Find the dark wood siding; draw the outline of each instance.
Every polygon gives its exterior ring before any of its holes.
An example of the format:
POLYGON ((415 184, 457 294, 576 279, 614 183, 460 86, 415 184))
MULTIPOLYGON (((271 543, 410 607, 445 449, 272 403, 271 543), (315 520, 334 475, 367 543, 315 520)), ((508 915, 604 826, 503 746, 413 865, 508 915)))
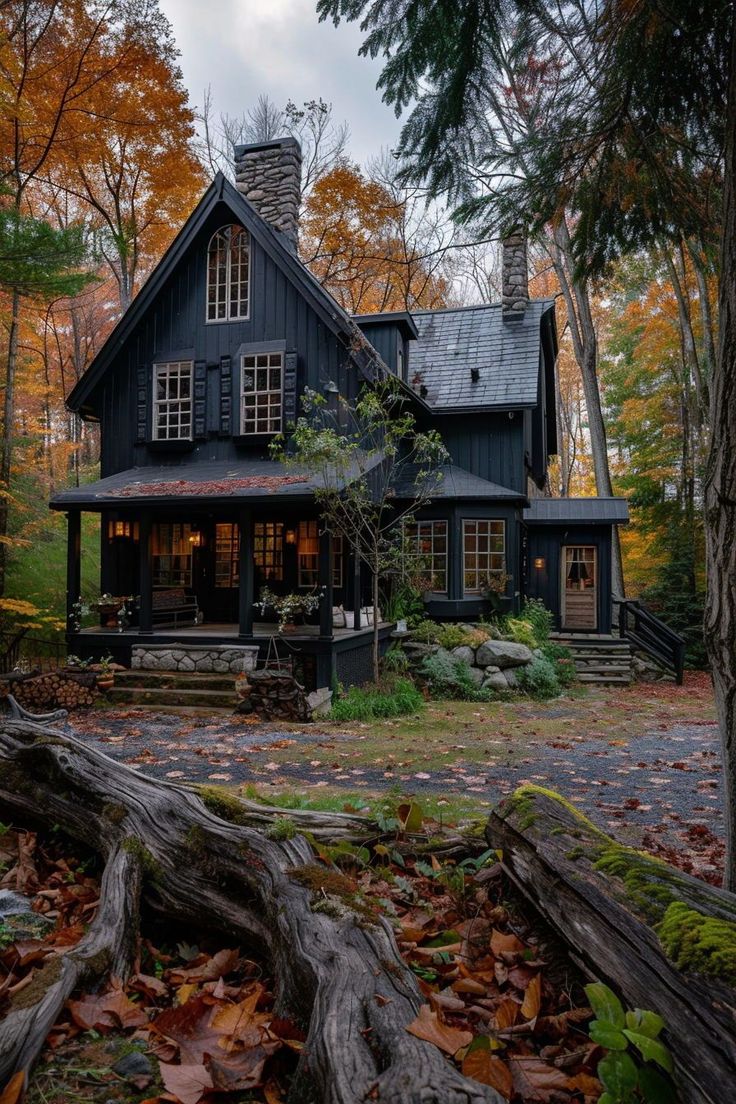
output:
POLYGON ((102 445, 101 472, 103 477, 136 465, 186 462, 187 458, 222 460, 244 455, 266 454, 267 440, 237 441, 233 435, 239 428, 238 394, 239 366, 237 351, 242 344, 283 341, 287 353, 297 353, 297 394, 307 386, 320 391, 328 380, 336 382, 342 394, 354 399, 357 381, 346 347, 329 331, 297 289, 254 239, 251 243, 250 319, 241 321, 210 323, 205 322, 206 284, 206 248, 211 233, 231 218, 225 206, 209 222, 159 296, 155 305, 120 351, 114 367, 101 384, 95 403, 100 412, 102 445), (151 410, 150 387, 147 403, 145 441, 136 441, 141 414, 137 407, 139 371, 145 367, 149 376, 156 360, 189 359, 205 363, 207 432, 189 446, 150 444, 151 410), (222 432, 228 421, 221 418, 221 371, 230 357, 233 389, 230 432, 222 432))
POLYGON ((515 411, 511 419, 507 413, 489 413, 439 416, 431 421, 432 428, 438 429, 449 452, 453 463, 477 476, 511 489, 525 493, 526 489, 524 454, 523 418, 521 413, 515 411))

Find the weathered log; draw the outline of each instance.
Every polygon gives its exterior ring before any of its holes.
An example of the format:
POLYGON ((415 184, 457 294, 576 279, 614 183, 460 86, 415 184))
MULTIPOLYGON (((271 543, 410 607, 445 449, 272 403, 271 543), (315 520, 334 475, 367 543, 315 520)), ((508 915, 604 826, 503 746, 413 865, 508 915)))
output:
MULTIPOLYGON (((27 723, 7 721, 0 725, 0 808, 18 818, 58 824, 109 860, 121 848, 141 859, 145 901, 156 910, 183 923, 217 929, 267 955, 277 983, 279 1011, 303 1023, 308 1035, 292 1087, 291 1100, 317 1099, 328 1104, 349 1104, 374 1098, 385 1104, 502 1104, 496 1091, 462 1076, 437 1049, 405 1031, 423 1001, 416 980, 400 958, 390 925, 344 888, 341 877, 317 862, 303 836, 280 843, 247 826, 233 824, 214 813, 198 793, 174 783, 154 780, 112 760, 78 740, 27 723)), ((10 1043, 0 1022, 0 1052, 7 1053, 10 1043)))
POLYGON ((668 1025, 664 1039, 672 1048, 680 1097, 687 1104, 719 1104, 732 1097, 736 1074, 736 902, 733 895, 672 868, 659 860, 619 844, 597 828, 561 797, 533 786, 525 786, 492 813, 485 833, 490 844, 503 852, 502 864, 509 876, 569 946, 571 956, 588 976, 608 983, 629 1006, 657 1011, 668 1025), (698 933, 707 937, 698 947, 698 933))
POLYGON ((37 1059, 48 1033, 72 992, 88 980, 96 982, 107 975, 126 981, 137 950, 137 929, 141 874, 140 859, 134 854, 114 845, 110 851, 102 878, 100 902, 94 919, 83 939, 68 952, 49 956, 29 987, 21 990, 0 1026, 0 1085, 17 1071, 28 1072, 37 1059))

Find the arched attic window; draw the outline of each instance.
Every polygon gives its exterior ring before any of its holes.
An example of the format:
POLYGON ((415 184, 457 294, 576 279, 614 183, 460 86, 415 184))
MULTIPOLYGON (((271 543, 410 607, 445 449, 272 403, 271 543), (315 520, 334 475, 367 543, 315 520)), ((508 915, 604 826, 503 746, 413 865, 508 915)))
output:
POLYGON ((249 234, 242 226, 232 225, 221 228, 212 235, 208 246, 207 269, 207 322, 213 322, 247 318, 249 314, 249 234))

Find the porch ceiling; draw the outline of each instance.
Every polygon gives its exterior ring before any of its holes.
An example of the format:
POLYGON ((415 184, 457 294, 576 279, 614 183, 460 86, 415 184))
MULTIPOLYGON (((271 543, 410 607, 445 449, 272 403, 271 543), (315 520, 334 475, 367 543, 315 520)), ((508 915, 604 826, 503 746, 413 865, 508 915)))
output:
MULTIPOLYGON (((241 504, 267 498, 281 503, 302 502, 312 499, 319 484, 318 477, 271 460, 244 460, 235 462, 207 461, 131 468, 91 483, 62 490, 51 499, 50 508, 62 511, 74 507, 92 511, 111 509, 123 510, 131 506, 158 506, 175 504, 204 506, 218 504, 241 504)), ((365 470, 380 463, 380 455, 360 466, 365 470)))

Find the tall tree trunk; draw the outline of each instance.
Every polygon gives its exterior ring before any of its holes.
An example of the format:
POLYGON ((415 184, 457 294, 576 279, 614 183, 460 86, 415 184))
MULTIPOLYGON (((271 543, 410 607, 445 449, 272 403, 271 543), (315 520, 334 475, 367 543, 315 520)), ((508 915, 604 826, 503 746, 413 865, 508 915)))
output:
MULTIPOLYGON (((605 424, 603 416, 597 369, 598 365, 597 336, 593 316, 587 279, 576 275, 568 227, 563 217, 553 230, 552 260, 566 305, 575 358, 580 370, 585 399, 597 495, 604 497, 614 497, 610 471, 605 424)), ((612 546, 612 585, 614 596, 623 598, 625 594, 619 534, 614 526, 612 546)))
POLYGON ((12 463, 12 447, 14 427, 15 409, 14 397, 20 315, 20 295, 15 289, 12 296, 11 317, 6 364, 2 443, 0 451, 0 598, 5 592, 7 565, 7 545, 4 539, 8 535, 10 482, 12 463))
POLYGON ((372 642, 372 656, 373 678, 375 683, 378 683, 380 674, 379 665, 379 626, 378 613, 379 591, 379 570, 377 564, 372 574, 373 625, 372 642))
POLYGON ((708 585, 705 619, 705 636, 711 662, 721 739, 725 785, 724 810, 726 840, 725 887, 736 892, 736 648, 736 486, 736 278, 736 12, 734 8, 731 19, 731 54, 726 121, 726 136, 719 300, 719 337, 718 358, 711 391, 711 437, 706 484, 706 545, 708 585))
POLYGON ((704 384, 692 324, 689 298, 686 287, 684 271, 681 278, 667 248, 664 252, 665 263, 678 307, 678 317, 683 358, 686 374, 691 378, 694 385, 697 399, 698 424, 703 424, 707 416, 707 390, 704 384))
POLYGON ((706 407, 708 404, 708 395, 712 376, 717 357, 716 350, 715 330, 708 286, 708 272, 707 263, 703 252, 692 242, 688 241, 687 246, 695 274, 698 287, 699 309, 702 331, 703 369, 702 373, 706 396, 706 407))

